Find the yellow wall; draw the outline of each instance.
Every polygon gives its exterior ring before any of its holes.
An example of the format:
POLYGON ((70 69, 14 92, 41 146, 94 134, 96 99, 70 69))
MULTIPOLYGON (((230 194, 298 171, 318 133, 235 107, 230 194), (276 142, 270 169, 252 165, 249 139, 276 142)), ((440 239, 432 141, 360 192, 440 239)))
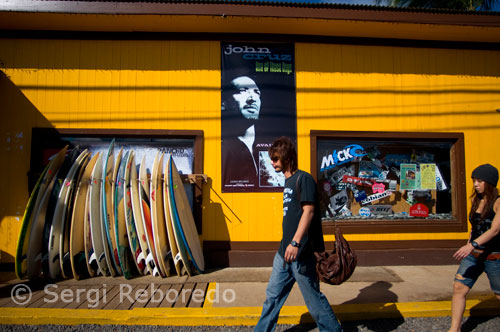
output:
MULTIPOLYGON (((220 58, 219 41, 96 41, 0 39, 0 101, 0 117, 2 161, 0 169, 6 181, 0 188, 0 248, 3 262, 13 261, 22 214, 28 200, 27 181, 32 127, 148 129, 203 129, 205 138, 204 169, 210 180, 204 191, 203 240, 260 241, 278 241, 281 236, 281 195, 272 193, 226 194, 220 193, 220 58)), ((497 139, 500 127, 500 114, 495 111, 500 105, 500 51, 488 51, 312 44, 296 45, 296 70, 299 167, 310 171, 310 130, 416 131, 465 132, 466 175, 478 164, 488 162, 500 167, 497 139)), ((355 234, 346 236, 349 240, 466 239, 467 233, 422 233, 416 234, 355 234)), ((472 189, 467 180, 467 193, 472 189)))

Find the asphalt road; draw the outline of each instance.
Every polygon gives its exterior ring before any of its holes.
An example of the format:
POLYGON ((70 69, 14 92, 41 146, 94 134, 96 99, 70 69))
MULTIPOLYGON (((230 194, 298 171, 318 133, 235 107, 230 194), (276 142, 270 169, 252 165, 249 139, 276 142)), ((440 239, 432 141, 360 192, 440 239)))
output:
MULTIPOLYGON (((41 325, 30 326, 24 325, 0 325, 0 331, 25 332, 53 331, 56 332, 94 332, 98 331, 115 332, 123 332, 127 331, 140 332, 216 332, 222 331, 237 332, 249 332, 253 331, 253 327, 249 326, 192 326, 187 327, 169 326, 136 326, 114 325, 77 325, 73 326, 41 325)), ((405 332, 420 332, 447 331, 450 323, 450 317, 433 317, 429 318, 417 318, 353 321, 343 323, 344 332, 388 332, 392 331, 405 332)), ((500 317, 470 317, 464 319, 464 323, 462 327, 462 332, 500 332, 500 317)), ((278 325, 276 331, 281 332, 303 332, 310 331, 315 332, 319 330, 314 325, 308 324, 303 324, 294 326, 290 325, 278 325)))

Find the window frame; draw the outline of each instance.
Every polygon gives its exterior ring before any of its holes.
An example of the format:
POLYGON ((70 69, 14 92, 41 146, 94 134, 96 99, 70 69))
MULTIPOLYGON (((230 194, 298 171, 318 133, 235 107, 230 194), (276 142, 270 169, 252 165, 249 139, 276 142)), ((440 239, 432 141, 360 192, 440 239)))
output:
POLYGON ((467 203, 466 199, 464 134, 456 132, 445 133, 427 132, 349 131, 338 131, 310 130, 311 172, 312 176, 318 181, 317 166, 317 143, 321 140, 328 140, 352 138, 354 140, 394 140, 417 141, 421 140, 451 143, 450 154, 452 218, 451 220, 437 219, 420 219, 416 218, 396 220, 392 219, 360 220, 340 220, 333 222, 323 221, 323 233, 328 234, 334 234, 335 225, 339 225, 344 233, 368 234, 373 233, 426 233, 449 232, 462 232, 467 231, 467 203))
MULTIPOLYGON (((86 129, 33 127, 32 132, 30 162, 30 170, 28 173, 28 189, 30 192, 43 169, 40 164, 43 159, 40 153, 42 149, 46 147, 47 141, 56 140, 60 137, 88 137, 111 138, 125 138, 178 139, 192 139, 194 156, 193 165, 193 170, 194 174, 204 174, 204 134, 203 130, 170 130, 152 129, 148 130, 138 129, 86 129)), ((202 178, 196 178, 196 182, 193 187, 193 215, 198 233, 202 235, 202 178)), ((55 148, 62 148, 63 146, 52 146, 55 148)))

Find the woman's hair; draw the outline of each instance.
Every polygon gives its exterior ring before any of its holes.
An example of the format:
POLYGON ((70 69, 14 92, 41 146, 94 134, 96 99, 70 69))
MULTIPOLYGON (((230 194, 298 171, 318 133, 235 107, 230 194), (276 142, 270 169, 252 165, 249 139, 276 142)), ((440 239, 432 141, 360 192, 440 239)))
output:
POLYGON ((492 209, 495 202, 498 196, 498 189, 489 183, 484 181, 484 194, 479 194, 474 188, 470 197, 472 201, 472 204, 469 216, 477 211, 477 209, 482 198, 486 198, 486 204, 481 213, 481 220, 485 218, 486 214, 492 209))
POLYGON ((268 151, 270 158, 276 155, 278 156, 284 167, 288 167, 291 173, 295 172, 298 168, 297 158, 297 154, 295 146, 291 139, 287 137, 283 136, 275 140, 272 144, 268 151))

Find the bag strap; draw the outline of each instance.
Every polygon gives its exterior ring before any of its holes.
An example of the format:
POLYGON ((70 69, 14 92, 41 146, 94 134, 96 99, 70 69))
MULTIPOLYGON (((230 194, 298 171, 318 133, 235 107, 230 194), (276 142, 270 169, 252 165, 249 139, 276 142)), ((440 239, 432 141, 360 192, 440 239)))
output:
POLYGON ((300 177, 301 179, 302 173, 297 177, 296 184, 296 189, 297 191, 299 204, 301 203, 300 196, 300 192, 299 181, 300 177))

